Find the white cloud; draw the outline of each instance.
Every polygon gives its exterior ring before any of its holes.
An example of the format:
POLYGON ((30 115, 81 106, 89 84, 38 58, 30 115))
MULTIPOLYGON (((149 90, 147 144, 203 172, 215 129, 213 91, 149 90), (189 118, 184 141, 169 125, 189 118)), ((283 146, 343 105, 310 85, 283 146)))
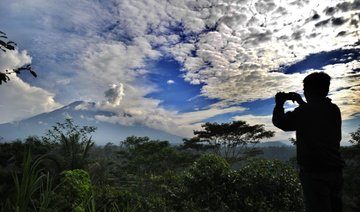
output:
MULTIPOLYGON (((190 129, 191 124, 213 116, 243 109, 228 106, 232 104, 269 98, 279 91, 300 91, 302 87, 302 80, 307 73, 288 75, 271 71, 282 65, 296 63, 309 54, 336 49, 354 43, 358 40, 356 24, 360 21, 354 9, 338 9, 334 15, 327 15, 324 11, 329 7, 344 8, 336 5, 344 1, 297 1, 287 2, 275 0, 271 1, 202 0, 164 1, 160 0, 83 1, 69 3, 62 1, 55 2, 42 0, 30 1, 31 0, 15 1, 5 0, 0 3, 0 18, 9 21, 4 23, 6 29, 24 44, 39 61, 36 65, 42 68, 42 76, 44 80, 38 82, 41 91, 50 90, 65 102, 80 99, 106 103, 115 106, 107 109, 119 115, 114 117, 98 117, 99 119, 116 122, 122 121, 126 124, 141 123, 154 128, 160 128, 171 132, 183 128, 190 129), (182 65, 183 78, 190 83, 203 85, 201 95, 222 100, 216 105, 193 113, 179 114, 175 111, 167 111, 160 106, 161 100, 145 98, 158 87, 148 80, 148 74, 151 70, 148 65, 164 56, 172 57, 182 65), (342 24, 334 24, 335 17, 341 17, 347 21, 342 24), (124 119, 122 114, 132 114, 124 119), (104 91, 108 91, 108 96, 104 98, 104 91), (318 24, 329 19, 327 24, 318 24), (314 19, 315 13, 319 15, 318 19, 314 19), (117 85, 109 90, 111 84, 117 85)), ((344 117, 349 118, 352 113, 358 111, 358 88, 348 71, 340 70, 331 74, 343 73, 341 80, 334 80, 333 90, 337 90, 350 82, 353 88, 334 92, 332 97, 344 110, 344 117)), ((50 99, 55 95, 49 92, 50 99)), ((26 51, 23 56, 25 61, 26 51)))
POLYGON ((169 80, 168 79, 167 84, 172 85, 170 84, 175 84, 175 81, 173 80, 169 80))
POLYGON ((124 95, 124 91, 123 84, 115 85, 114 83, 109 90, 105 91, 105 96, 107 99, 106 103, 111 105, 114 106, 119 106, 125 94, 124 95))
POLYGON ((360 77, 356 72, 353 72, 353 69, 360 69, 360 61, 353 61, 348 63, 344 64, 329 65, 324 67, 324 70, 329 73, 332 78, 330 88, 330 93, 329 97, 331 98, 334 103, 338 105, 342 113, 343 120, 348 120, 354 118, 354 114, 355 115, 360 113, 360 87, 359 83, 360 77))
MULTIPOLYGON (((3 83, 0 87, 0 96, 1 100, 0 107, 1 114, 0 123, 4 123, 14 121, 32 116, 33 115, 41 113, 50 111, 59 107, 60 105, 54 101, 54 94, 43 89, 38 87, 32 86, 22 80, 15 74, 9 75, 10 79, 7 83, 3 83)), ((20 53, 17 49, 14 51, 0 52, 0 71, 3 72, 6 70, 11 70, 22 66, 31 63, 31 58, 26 51, 20 51, 20 53)), ((34 81, 38 79, 33 78, 34 81)), ((23 74, 29 74, 27 73, 20 73, 23 74)))
POLYGON ((237 121, 242 120, 240 121, 245 121, 249 124, 252 125, 263 124, 266 131, 267 130, 273 131, 275 132, 275 136, 274 137, 269 139, 269 140, 274 141, 287 141, 291 138, 295 138, 295 133, 293 132, 285 132, 275 127, 272 123, 272 115, 263 116, 249 115, 243 115, 241 116, 237 116, 233 117, 233 120, 237 121))
MULTIPOLYGON (((18 68, 26 64, 30 64, 32 59, 31 58, 25 50, 21 51, 20 51, 17 49, 16 49, 13 51, 0 52, 0 70, 1 72, 5 72, 5 70, 9 70, 10 72, 13 68, 14 69, 18 68)), ((11 78, 11 74, 9 77, 11 78)))
POLYGON ((54 101, 54 94, 40 88, 31 86, 20 79, 16 76, 12 76, 10 81, 8 83, 1 85, 0 93, 1 99, 0 107, 1 115, 0 123, 5 123, 15 121, 33 116, 33 115, 45 112, 51 111, 62 106, 54 101))
POLYGON ((169 111, 159 106, 160 101, 156 100, 147 99, 139 97, 138 99, 124 100, 123 104, 112 107, 104 104, 103 102, 96 104, 99 109, 111 111, 115 115, 109 116, 99 115, 95 117, 97 120, 107 122, 116 123, 128 126, 131 126, 139 124, 155 129, 161 130, 173 134, 184 137, 189 137, 193 136, 193 130, 200 129, 200 126, 203 120, 219 115, 227 113, 244 111, 246 108, 238 107, 234 107, 222 108, 215 105, 207 109, 180 114, 175 111, 169 111))

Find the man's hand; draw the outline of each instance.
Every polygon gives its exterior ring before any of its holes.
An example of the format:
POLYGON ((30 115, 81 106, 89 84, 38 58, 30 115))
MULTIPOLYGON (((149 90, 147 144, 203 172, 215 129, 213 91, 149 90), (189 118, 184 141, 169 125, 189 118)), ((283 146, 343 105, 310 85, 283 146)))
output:
POLYGON ((300 105, 305 104, 305 103, 302 98, 299 94, 294 92, 286 93, 282 92, 278 92, 275 96, 275 99, 276 105, 280 105, 281 106, 288 100, 293 100, 291 101, 296 102, 300 105))
POLYGON ((284 92, 279 92, 275 95, 275 99, 276 105, 283 106, 283 105, 285 102, 286 101, 285 94, 284 92))
POLYGON ((303 100, 300 94, 299 94, 295 92, 291 92, 289 93, 292 97, 291 101, 292 100, 296 102, 300 105, 307 103, 304 101, 303 100))

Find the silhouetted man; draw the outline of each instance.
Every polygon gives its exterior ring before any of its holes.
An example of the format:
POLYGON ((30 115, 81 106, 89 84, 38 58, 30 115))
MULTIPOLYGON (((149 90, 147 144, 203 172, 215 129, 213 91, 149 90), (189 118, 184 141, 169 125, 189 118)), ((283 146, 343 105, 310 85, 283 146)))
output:
POLYGON ((341 128, 341 116, 339 108, 326 97, 328 95, 330 83, 330 76, 323 72, 314 72, 309 75, 303 80, 304 90, 304 95, 307 102, 304 102, 299 94, 295 93, 286 93, 280 92, 276 94, 275 98, 276 104, 273 113, 273 124, 277 127, 285 131, 296 131, 297 160, 300 168, 300 178, 304 194, 306 211, 315 212, 333 212, 342 211, 342 204, 341 195, 343 183, 342 171, 344 164, 340 154, 341 128), (285 113, 283 106, 286 100, 291 100, 295 101, 300 105, 295 110, 285 113))

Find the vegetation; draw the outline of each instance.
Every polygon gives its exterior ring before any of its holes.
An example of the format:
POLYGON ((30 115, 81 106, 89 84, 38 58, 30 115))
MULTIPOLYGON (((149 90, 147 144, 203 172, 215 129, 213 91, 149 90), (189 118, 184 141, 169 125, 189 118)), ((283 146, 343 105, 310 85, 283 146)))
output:
POLYGON ((360 211, 360 175, 359 177, 360 169, 360 126, 356 132, 350 133, 352 139, 349 141, 355 145, 348 147, 344 147, 342 150, 342 154, 346 162, 346 167, 344 171, 345 182, 344 183, 344 198, 346 206, 349 210, 354 211, 360 211))
POLYGON ((194 131, 195 137, 188 139, 184 139, 184 148, 193 148, 199 150, 206 150, 210 149, 216 153, 216 154, 224 156, 227 161, 233 162, 239 160, 245 159, 250 156, 256 155, 259 152, 253 151, 254 149, 248 148, 250 144, 254 144, 259 143, 261 139, 274 137, 274 132, 265 130, 264 125, 250 125, 243 121, 234 121, 231 123, 224 123, 220 124, 216 123, 207 123, 201 126, 205 129, 197 131, 194 131), (245 149, 248 151, 243 151, 245 149))
MULTIPOLYGON (((294 149, 281 147, 263 148, 264 155, 253 157, 242 157, 240 166, 233 166, 224 153, 219 154, 218 150, 213 148, 194 150, 183 146, 173 146, 168 141, 154 140, 147 137, 128 137, 118 145, 109 143, 102 147, 94 145, 90 135, 97 129, 92 127, 75 125, 70 119, 62 123, 57 123, 42 137, 30 137, 24 140, 0 144, 0 211, 7 211, 195 211, 302 211, 303 207, 301 189, 297 173, 291 161, 287 161, 294 153, 294 149), (271 158, 275 154, 281 155, 284 150, 288 157, 281 157, 282 161, 271 158)), ((347 211, 355 211, 359 209, 359 149, 357 145, 341 149, 348 165, 345 171, 344 203, 347 211)), ((352 133, 352 140, 357 141, 356 133, 352 133)))

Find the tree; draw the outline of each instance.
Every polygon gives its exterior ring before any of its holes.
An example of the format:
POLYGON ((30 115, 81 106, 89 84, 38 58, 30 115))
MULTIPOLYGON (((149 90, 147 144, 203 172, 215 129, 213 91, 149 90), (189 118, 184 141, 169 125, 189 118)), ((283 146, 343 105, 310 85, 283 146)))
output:
POLYGON ((350 133, 351 138, 353 138, 349 141, 352 143, 360 147, 360 126, 357 130, 357 131, 350 133))
POLYGON ((85 126, 81 127, 77 125, 75 125, 72 119, 66 119, 64 123, 57 122, 55 127, 53 125, 52 129, 48 130, 46 134, 43 138, 44 142, 53 145, 58 146, 61 154, 63 167, 65 169, 73 169, 84 168, 87 163, 87 159, 89 155, 89 152, 94 143, 92 140, 91 133, 95 132, 96 127, 90 126, 85 126))
POLYGON ((76 211, 82 212, 89 211, 85 209, 87 209, 90 204, 94 204, 93 199, 93 194, 91 182, 89 174, 85 171, 80 169, 76 169, 72 170, 68 170, 61 173, 61 182, 59 185, 58 191, 55 197, 55 201, 56 211, 73 211, 78 212, 76 211))
MULTIPOLYGON (((29 71, 34 77, 38 77, 37 76, 36 72, 32 69, 31 64, 26 64, 23 66, 15 69, 9 70, 5 70, 5 73, 1 72, 0 73, 0 86, 4 81, 5 83, 10 80, 9 76, 7 75, 16 74, 20 74, 21 71, 29 71)), ((8 51, 8 50, 12 51, 15 50, 15 49, 17 45, 15 42, 8 40, 7 41, 8 38, 4 32, 0 31, 0 51, 1 49, 4 53, 8 51)))
POLYGON ((223 158, 217 155, 211 154, 204 154, 191 166, 188 172, 184 177, 184 181, 185 191, 181 196, 185 201, 184 207, 191 207, 186 209, 190 211, 199 211, 196 209, 203 209, 200 211, 229 211, 228 204, 227 206, 228 197, 232 175, 228 162, 223 158))
MULTIPOLYGON (((192 148, 200 150, 212 149, 216 154, 224 156, 228 160, 234 160, 241 159, 244 153, 244 149, 249 149, 247 148, 249 144, 254 144, 259 143, 260 140, 264 138, 269 138, 274 136, 274 132, 265 130, 263 125, 250 125, 243 121, 234 121, 230 123, 224 123, 220 124, 216 123, 206 123, 201 126, 205 129, 194 132, 195 137, 188 139, 184 139, 184 148, 192 148)), ((245 158, 247 153, 255 153, 252 151, 245 152, 245 158)))
POLYGON ((119 152, 121 158, 125 159, 125 165, 124 167, 129 173, 134 174, 141 176, 150 175, 158 175, 168 170, 176 170, 183 167, 188 165, 192 160, 192 156, 185 152, 178 150, 174 147, 170 146, 169 141, 152 140, 148 137, 140 137, 132 136, 126 138, 122 143, 123 150, 119 152))
POLYGON ((350 142, 354 144, 354 145, 341 148, 343 157, 346 163, 344 171, 344 206, 347 210, 352 211, 360 211, 360 179, 359 175, 360 171, 360 127, 354 132, 350 133, 351 138, 350 142))

